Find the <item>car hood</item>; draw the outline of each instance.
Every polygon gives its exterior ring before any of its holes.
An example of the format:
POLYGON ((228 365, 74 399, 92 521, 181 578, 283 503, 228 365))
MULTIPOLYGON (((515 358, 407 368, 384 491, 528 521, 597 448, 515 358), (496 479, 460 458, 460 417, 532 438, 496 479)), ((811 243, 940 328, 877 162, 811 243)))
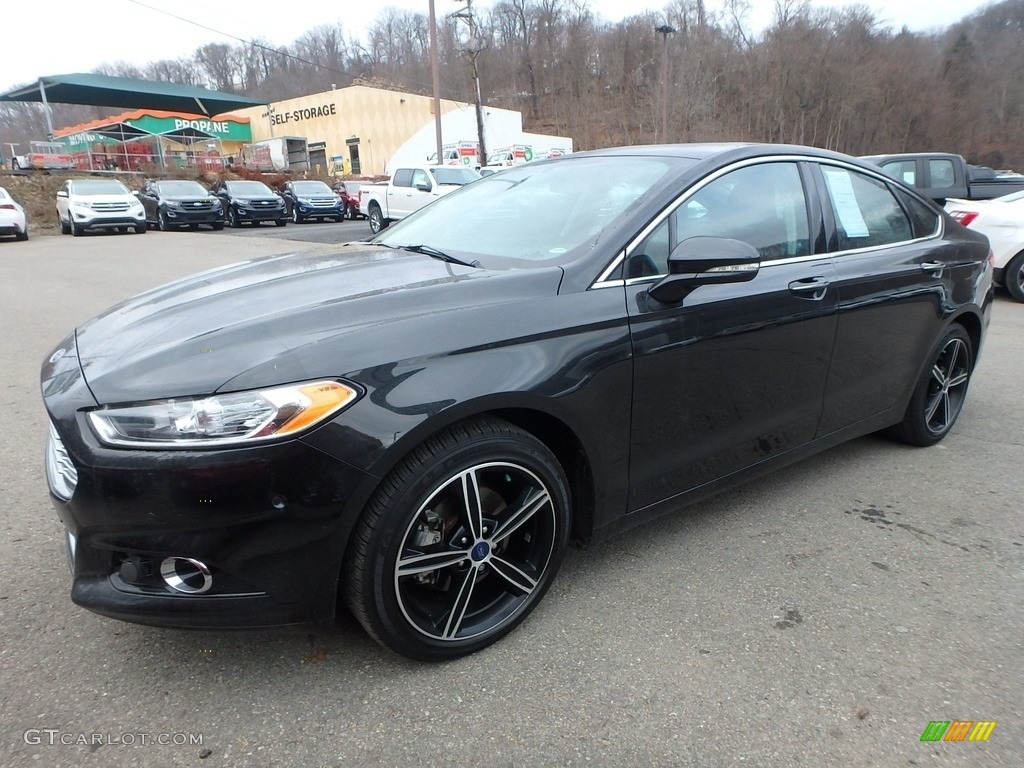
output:
POLYGON ((183 202, 214 202, 215 196, 211 194, 202 195, 198 194, 194 195, 162 195, 160 199, 164 201, 183 202))
POLYGON ((450 343, 451 324, 482 307, 556 293, 563 273, 558 267, 502 271, 459 266, 418 254, 354 243, 329 252, 284 255, 258 259, 205 272, 156 288, 113 307, 77 329, 77 348, 84 376, 97 402, 106 404, 205 394, 340 375, 392 359, 414 334, 441 345, 450 343), (424 332, 429 323, 436 323, 436 332, 424 332))
POLYGON ((68 197, 71 201, 79 203, 129 203, 131 204, 138 203, 138 199, 132 194, 89 195, 82 195, 72 194, 68 197))

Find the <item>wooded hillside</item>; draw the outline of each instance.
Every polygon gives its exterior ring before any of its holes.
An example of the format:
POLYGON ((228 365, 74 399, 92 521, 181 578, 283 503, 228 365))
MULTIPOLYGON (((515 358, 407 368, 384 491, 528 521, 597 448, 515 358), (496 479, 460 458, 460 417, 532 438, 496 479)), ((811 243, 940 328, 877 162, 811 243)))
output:
MULTIPOLYGON (((933 35, 889 30, 863 5, 823 12, 796 0, 777 0, 773 23, 757 35, 747 31, 748 0, 729 0, 726 13, 710 13, 702 0, 675 0, 659 12, 646 12, 612 24, 593 14, 585 0, 502 0, 489 6, 473 5, 484 104, 522 110, 527 130, 573 136, 577 149, 654 142, 744 140, 804 143, 855 154, 934 150, 961 152, 971 161, 999 168, 1024 168, 1024 0, 1006 0, 933 35), (661 136, 663 55, 667 78, 667 133, 661 136), (654 28, 668 23, 676 33, 661 35, 654 28)), ((273 47, 260 40, 235 44, 211 42, 187 58, 135 67, 112 63, 98 72, 201 85, 273 101, 357 83, 429 94, 431 81, 427 16, 393 10, 384 10, 365 34, 357 36, 339 25, 314 27, 286 47, 273 47)), ((470 45, 466 21, 442 17, 438 2, 442 97, 471 102, 474 90, 465 49, 470 45)), ((0 141, 23 141, 46 136, 39 105, 0 106, 0 141)), ((62 127, 117 111, 55 104, 55 124, 62 127)))

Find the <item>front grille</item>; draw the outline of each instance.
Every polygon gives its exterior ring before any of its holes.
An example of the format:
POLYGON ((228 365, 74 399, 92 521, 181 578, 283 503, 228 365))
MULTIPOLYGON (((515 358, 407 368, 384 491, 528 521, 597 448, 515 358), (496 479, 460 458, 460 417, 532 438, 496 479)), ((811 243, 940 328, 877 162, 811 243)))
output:
POLYGON ((70 500, 77 485, 78 478, 77 471, 61 439, 55 428, 51 422, 49 429, 49 439, 46 446, 45 463, 47 479, 51 492, 60 499, 64 501, 70 500))
POLYGON ((314 198, 309 200, 309 204, 313 207, 328 208, 332 208, 338 206, 338 201, 334 198, 314 198))
POLYGON ((127 211, 130 205, 126 202, 94 202, 90 204, 90 208, 95 211, 102 212, 120 212, 127 211))

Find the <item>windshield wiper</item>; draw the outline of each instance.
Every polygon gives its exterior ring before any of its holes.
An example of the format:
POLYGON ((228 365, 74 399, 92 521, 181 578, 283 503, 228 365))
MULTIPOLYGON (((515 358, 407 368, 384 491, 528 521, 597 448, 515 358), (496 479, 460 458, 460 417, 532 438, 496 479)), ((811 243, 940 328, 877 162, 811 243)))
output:
POLYGON ((468 262, 439 250, 428 245, 419 244, 415 245, 387 246, 425 255, 447 262, 473 268, 479 268, 481 265, 479 261, 468 262))

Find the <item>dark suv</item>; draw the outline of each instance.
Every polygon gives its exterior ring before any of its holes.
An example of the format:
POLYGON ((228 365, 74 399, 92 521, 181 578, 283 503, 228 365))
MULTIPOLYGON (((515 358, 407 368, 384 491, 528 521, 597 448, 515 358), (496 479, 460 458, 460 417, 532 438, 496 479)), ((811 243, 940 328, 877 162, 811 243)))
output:
POLYGON ((345 214, 345 205, 341 198, 322 181, 314 180, 287 181, 281 188, 279 193, 285 200, 293 223, 298 224, 311 219, 331 219, 342 222, 345 214))
POLYGON ((221 199, 229 227, 238 227, 247 222, 256 225, 264 221, 272 221, 278 226, 285 226, 287 222, 287 211, 285 201, 262 182, 250 180, 232 180, 217 182, 210 191, 221 199))
POLYGON ((215 230, 223 230, 225 218, 223 206, 218 198, 196 181, 184 180, 147 181, 137 195, 145 210, 147 223, 165 231, 186 226, 196 229, 201 225, 209 225, 215 230))

